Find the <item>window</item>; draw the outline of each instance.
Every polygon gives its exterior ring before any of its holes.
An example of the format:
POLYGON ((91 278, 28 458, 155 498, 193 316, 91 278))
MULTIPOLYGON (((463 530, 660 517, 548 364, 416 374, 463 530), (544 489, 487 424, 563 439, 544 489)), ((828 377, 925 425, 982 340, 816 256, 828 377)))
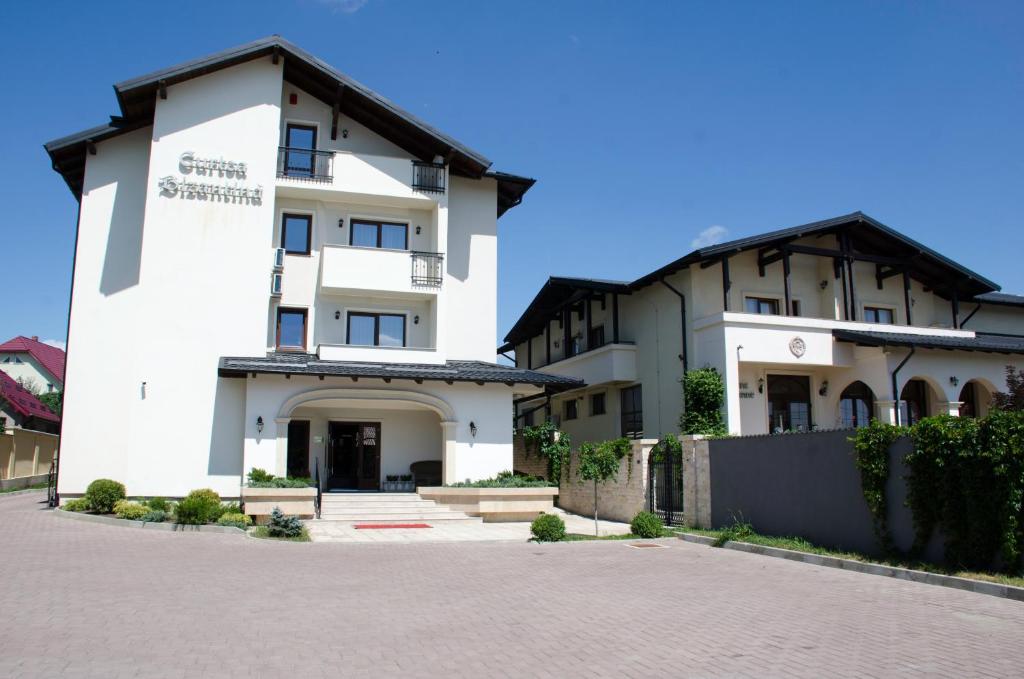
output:
POLYGON ((536 411, 532 409, 523 415, 523 423, 524 427, 530 427, 534 426, 534 415, 536 411))
POLYGON ((564 411, 565 413, 564 418, 566 421, 570 420, 574 420, 578 418, 578 401, 574 398, 572 398, 564 403, 564 411))
POLYGON ((368 346, 402 347, 406 346, 405 327, 406 319, 404 315, 357 312, 348 313, 347 343, 351 345, 368 346))
POLYGON ((867 426, 870 422, 874 399, 872 391, 862 382, 856 381, 845 388, 840 397, 840 414, 841 426, 845 428, 857 428, 867 426))
POLYGON ((779 315, 779 301, 775 299, 752 297, 745 297, 745 309, 746 313, 769 315, 779 315))
POLYGON ((306 350, 306 331, 307 311, 303 309, 283 308, 278 309, 277 316, 276 339, 276 345, 278 349, 295 350, 306 350))
POLYGON ((3 363, 7 364, 11 363, 11 357, 6 357, 5 359, 4 357, 3 363))
POLYGON ((285 155, 284 166, 285 174, 289 176, 311 177, 315 176, 315 154, 311 152, 316 150, 317 131, 315 126, 288 123, 286 128, 285 143, 287 150, 285 155))
POLYGON ((351 223, 350 244, 352 246, 403 250, 407 249, 407 240, 408 224, 392 223, 352 219, 351 223))
POLYGON ((800 304, 799 300, 791 300, 791 308, 792 310, 791 315, 797 317, 801 316, 800 308, 800 304))
POLYGON ((864 322, 883 324, 894 324, 894 314, 893 310, 889 308, 873 307, 865 306, 864 311, 864 322))
POLYGON ((589 333, 588 338, 587 349, 590 350, 598 348, 605 344, 605 335, 603 326, 592 327, 589 333))
POLYGON ((767 379, 768 405, 768 429, 770 433, 779 433, 787 431, 809 431, 811 427, 810 392, 810 380, 808 376, 774 375, 768 374, 767 379))
POLYGON ((593 416, 604 415, 606 412, 605 393, 600 393, 592 394, 590 398, 590 415, 593 416))
POLYGON ((620 390, 621 408, 621 435, 627 438, 638 439, 643 437, 643 422, 641 384, 620 390))
POLYGON ((312 215, 284 214, 282 218, 281 237, 281 244, 286 253, 306 255, 310 254, 311 243, 312 215))

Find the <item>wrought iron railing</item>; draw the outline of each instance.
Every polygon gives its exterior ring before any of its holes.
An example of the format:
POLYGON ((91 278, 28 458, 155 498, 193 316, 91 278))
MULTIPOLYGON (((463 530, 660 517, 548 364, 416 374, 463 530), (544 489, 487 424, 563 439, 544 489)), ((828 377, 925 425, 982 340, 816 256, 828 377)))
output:
POLYGON ((412 188, 419 191, 439 193, 445 193, 446 187, 446 180, 445 165, 442 163, 437 163, 417 161, 412 161, 413 167, 413 177, 412 188))
POLYGON ((318 455, 315 459, 315 478, 314 478, 316 486, 315 507, 315 515, 317 519, 321 519, 322 491, 322 481, 320 471, 319 458, 318 455))
POLYGON ((333 162, 334 152, 287 147, 279 147, 277 167, 277 176, 309 181, 328 182, 333 181, 333 162))
POLYGON ((51 464, 47 476, 47 502, 49 507, 56 507, 59 501, 57 493, 57 473, 56 460, 50 462, 51 464))
POLYGON ((441 285, 443 280, 443 254, 438 253, 411 251, 412 272, 411 276, 413 285, 420 286, 431 286, 436 287, 441 285))

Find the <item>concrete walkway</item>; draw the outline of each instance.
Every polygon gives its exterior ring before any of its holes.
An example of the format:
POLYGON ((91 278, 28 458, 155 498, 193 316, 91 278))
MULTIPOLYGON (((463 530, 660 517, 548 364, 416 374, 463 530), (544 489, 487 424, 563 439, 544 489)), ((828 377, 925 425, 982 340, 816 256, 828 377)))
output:
MULTIPOLYGON (((530 522, 493 523, 425 521, 419 522, 428 524, 430 528, 355 528, 353 523, 321 520, 305 522, 314 542, 369 543, 418 543, 484 541, 510 541, 527 542, 531 537, 530 522)), ((559 508, 552 512, 562 516, 568 533, 594 534, 594 519, 567 513, 559 508)), ((621 535, 630 533, 629 524, 602 520, 599 524, 599 535, 621 535)))

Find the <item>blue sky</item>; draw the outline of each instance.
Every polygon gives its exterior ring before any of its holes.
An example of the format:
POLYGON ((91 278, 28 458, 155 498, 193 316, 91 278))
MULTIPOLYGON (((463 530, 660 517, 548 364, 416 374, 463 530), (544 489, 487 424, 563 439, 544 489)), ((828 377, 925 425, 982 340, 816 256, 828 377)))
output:
POLYGON ((1024 181, 1024 2, 864 2, 831 3, 409 2, 394 0, 295 0, 224 2, 4 3, 0 18, 9 29, 2 44, 5 152, 0 168, 0 198, 6 206, 0 240, 2 299, 0 340, 18 334, 64 339, 77 205, 41 149, 42 142, 103 122, 117 111, 111 85, 117 81, 277 32, 493 159, 496 168, 539 178, 524 202, 500 220, 499 339, 550 274, 632 279, 688 252, 697 240, 723 240, 861 210, 1002 284, 1004 291, 1024 293, 1024 181))

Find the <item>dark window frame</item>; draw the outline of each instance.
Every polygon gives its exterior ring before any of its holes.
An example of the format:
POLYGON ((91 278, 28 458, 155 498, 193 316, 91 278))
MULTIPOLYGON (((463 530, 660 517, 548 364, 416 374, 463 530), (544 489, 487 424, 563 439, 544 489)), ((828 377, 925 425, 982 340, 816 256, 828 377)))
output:
POLYGON ((275 346, 278 351, 306 351, 308 340, 308 309, 293 307, 278 307, 276 314, 276 323, 275 346), (281 345, 281 318, 284 313, 291 314, 301 314, 303 321, 303 342, 301 346, 285 345, 281 345))
POLYGON ((350 229, 349 245, 353 247, 361 247, 409 252, 409 224, 405 222, 395 222, 383 220, 377 220, 362 218, 350 218, 349 223, 350 229), (404 248, 385 248, 382 246, 383 236, 383 228, 385 225, 392 226, 401 226, 404 231, 404 248), (354 245, 354 236, 357 224, 376 227, 376 245, 372 246, 360 245, 354 245))
POLYGON ((587 340, 587 351, 599 348, 607 344, 603 324, 592 327, 589 332, 587 340))
POLYGON ((620 428, 621 436, 628 438, 637 439, 643 438, 644 431, 643 420, 643 406, 642 385, 638 384, 620 389, 620 428), (635 409, 631 409, 627 410, 626 405, 627 397, 632 399, 634 394, 638 394, 639 407, 635 409), (631 426, 639 423, 639 427, 631 426))
POLYGON ((776 433, 776 417, 780 417, 785 425, 780 427, 782 432, 795 431, 809 432, 814 430, 814 415, 811 376, 805 375, 798 375, 782 373, 778 374, 768 373, 766 382, 767 386, 766 391, 768 433, 776 433), (806 405, 806 429, 800 429, 794 421, 793 404, 806 405), (777 405, 782 407, 775 409, 777 405))
POLYGON ((892 307, 887 307, 870 305, 865 305, 863 316, 865 322, 886 325, 894 325, 897 323, 896 310, 892 307), (888 322, 879 320, 878 315, 879 311, 886 312, 890 315, 890 319, 888 322), (875 320, 868 320, 869 314, 875 314, 875 320))
POLYGON ((606 392, 599 392, 590 395, 590 416, 598 416, 607 414, 606 399, 606 392), (600 408, 596 407, 599 402, 600 408))
MULTIPOLYGON (((352 346, 366 346, 381 347, 380 340, 380 320, 381 316, 388 317, 402 318, 402 348, 408 347, 408 319, 407 314, 391 312, 375 312, 349 311, 346 316, 346 344, 352 346), (351 321, 353 317, 368 317, 374 319, 374 344, 370 345, 351 345, 351 321)), ((388 348, 389 345, 382 345, 388 348)))
POLYGON ((780 300, 776 298, 748 295, 744 297, 744 312, 759 315, 780 315, 779 310, 781 305, 780 300), (758 311, 754 312, 747 310, 747 301, 754 301, 758 303, 758 311), (761 304, 768 304, 774 310, 770 313, 764 313, 760 311, 761 304))
POLYGON ((564 402, 564 420, 566 421, 575 420, 579 418, 578 400, 574 398, 570 398, 564 402))
POLYGON ((873 417, 875 400, 873 392, 867 384, 860 380, 856 380, 845 387, 841 393, 839 403, 840 423, 843 427, 856 428, 867 426, 873 417), (867 420, 862 422, 858 416, 857 401, 863 402, 867 411, 867 420), (845 401, 850 401, 850 417, 848 421, 843 415, 843 405, 845 401))
POLYGON ((309 214, 283 212, 281 219, 281 248, 284 249, 286 254, 304 256, 308 256, 311 254, 312 242, 312 236, 313 216, 309 214), (306 249, 303 251, 287 249, 287 223, 289 219, 300 219, 306 221, 306 249))
POLYGON ((314 124, 295 122, 286 122, 286 124, 284 144, 286 148, 307 151, 315 151, 318 147, 318 127, 314 124), (291 138, 290 133, 292 129, 312 131, 312 145, 310 149, 291 146, 291 138))

